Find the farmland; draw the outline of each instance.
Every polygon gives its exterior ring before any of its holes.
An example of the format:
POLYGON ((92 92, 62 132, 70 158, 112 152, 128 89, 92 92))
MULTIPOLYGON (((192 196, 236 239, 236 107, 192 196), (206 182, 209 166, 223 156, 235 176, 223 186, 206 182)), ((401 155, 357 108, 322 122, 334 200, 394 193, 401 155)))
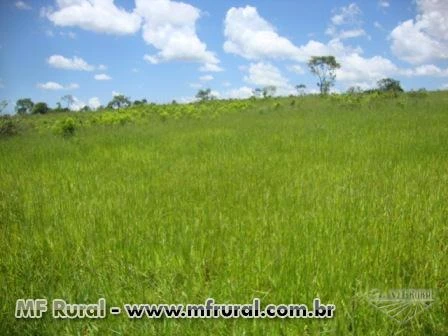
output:
POLYGON ((423 95, 405 93, 396 97, 365 95, 316 96, 220 101, 183 105, 146 105, 115 111, 37 115, 11 118, 18 134, 0 137, 0 298, 0 325, 4 335, 382 335, 448 335, 448 222, 448 93, 434 92, 423 95), (17 298, 58 298, 77 303, 95 302, 104 297, 109 305, 121 306, 125 303, 202 303, 210 297, 221 303, 247 303, 258 297, 265 303, 311 303, 315 297, 337 306, 334 319, 323 320, 293 319, 133 320, 123 316, 108 316, 103 320, 53 320, 49 315, 39 320, 19 320, 13 317, 17 298), (370 304, 366 294, 375 289, 383 291, 394 289, 432 289, 436 298, 433 306, 401 325, 370 304))

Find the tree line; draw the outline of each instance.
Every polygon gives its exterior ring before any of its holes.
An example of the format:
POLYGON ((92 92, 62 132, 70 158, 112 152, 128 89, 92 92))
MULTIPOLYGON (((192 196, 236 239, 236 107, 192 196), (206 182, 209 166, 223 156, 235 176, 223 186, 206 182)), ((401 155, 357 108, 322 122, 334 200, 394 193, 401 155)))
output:
MULTIPOLYGON (((317 85, 321 95, 328 95, 336 80, 336 72, 341 66, 337 61, 335 57, 331 56, 314 56, 309 60, 307 64, 311 73, 316 76, 318 80, 317 85)), ((52 112, 69 112, 75 102, 73 95, 65 95, 60 100, 65 104, 64 108, 59 101, 56 108, 51 108, 44 102, 39 102, 35 103, 29 98, 24 98, 18 99, 15 105, 15 111, 18 115, 35 114, 44 114, 52 112)), ((377 82, 378 88, 364 91, 359 87, 350 87, 346 92, 352 94, 365 92, 369 93, 374 91, 379 92, 392 92, 396 94, 403 91, 399 81, 391 78, 384 78, 377 82)), ((146 99, 131 101, 130 98, 123 95, 115 95, 111 101, 105 106, 100 106, 95 110, 101 110, 105 108, 112 109, 120 109, 132 106, 144 105, 148 103, 146 99)), ((261 88, 255 88, 251 95, 256 98, 268 98, 276 95, 277 87, 272 85, 261 88)), ((210 88, 206 89, 200 89, 195 96, 198 101, 203 102, 217 99, 210 88)), ((306 85, 300 84, 295 86, 298 95, 302 97, 305 93, 306 85)), ((7 105, 7 101, 0 101, 0 112, 4 110, 7 105)), ((92 110, 88 105, 81 107, 80 111, 90 111, 92 110)), ((174 99, 172 103, 177 103, 174 99)))

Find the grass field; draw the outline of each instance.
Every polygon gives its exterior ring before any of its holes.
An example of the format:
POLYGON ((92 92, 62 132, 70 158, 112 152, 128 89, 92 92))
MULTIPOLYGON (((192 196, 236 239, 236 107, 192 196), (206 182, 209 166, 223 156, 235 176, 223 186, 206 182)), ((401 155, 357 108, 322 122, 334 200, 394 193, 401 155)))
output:
POLYGON ((62 136, 51 131, 52 125, 68 115, 34 116, 23 119, 24 131, 18 135, 0 139, 0 303, 1 335, 409 335, 448 335, 448 93, 432 93, 426 98, 380 98, 370 103, 344 102, 316 97, 271 99, 245 103, 221 103, 217 113, 213 102, 200 108, 215 111, 209 115, 145 117, 146 106, 134 109, 128 122, 109 125, 86 122, 98 118, 93 112, 73 117, 80 125, 73 136, 62 136), (312 303, 313 297, 336 305, 335 318, 326 320, 283 319, 265 320, 222 319, 214 320, 130 320, 123 316, 109 316, 103 320, 55 320, 47 315, 42 320, 15 320, 15 301, 20 298, 60 298, 77 303, 97 302, 103 296, 111 306, 127 303, 202 303, 211 296, 219 303, 247 303, 257 296, 265 303, 312 303), (368 303, 365 294, 374 289, 385 291, 398 288, 433 289, 437 299, 429 309, 406 323, 399 324, 368 303), (224 113, 227 104, 246 104, 244 108, 232 107, 232 113, 224 113))

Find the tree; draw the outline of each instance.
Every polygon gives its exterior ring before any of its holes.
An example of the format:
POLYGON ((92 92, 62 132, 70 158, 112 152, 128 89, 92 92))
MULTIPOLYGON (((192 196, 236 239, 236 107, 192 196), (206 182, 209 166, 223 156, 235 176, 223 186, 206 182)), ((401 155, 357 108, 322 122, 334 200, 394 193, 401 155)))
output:
POLYGON ((68 94, 69 95, 66 95, 62 97, 61 98, 62 101, 66 102, 68 110, 69 108, 70 110, 70 108, 75 102, 75 100, 73 96, 68 94))
POLYGON ((263 93, 263 97, 266 98, 274 96, 277 90, 276 86, 266 86, 265 88, 264 86, 262 93, 263 93))
POLYGON ((319 88, 322 95, 325 95, 329 93, 330 89, 334 84, 336 76, 336 70, 340 68, 340 64, 336 60, 334 56, 312 56, 308 63, 311 73, 317 76, 319 81, 317 84, 319 88))
POLYGON ((109 102, 107 106, 108 108, 117 109, 126 108, 130 106, 131 106, 131 102, 129 98, 124 96, 125 95, 115 95, 112 100, 112 101, 109 102))
POLYGON ((7 106, 8 105, 8 101, 4 100, 0 101, 0 115, 7 106))
POLYGON ((32 113, 35 114, 44 114, 48 113, 50 109, 48 107, 46 103, 42 102, 39 102, 35 104, 32 110, 32 113))
POLYGON ((209 101, 214 99, 216 98, 212 95, 211 90, 210 88, 206 89, 200 89, 196 95, 196 97, 199 101, 203 102, 204 101, 209 101))
POLYGON ((255 88, 252 92, 254 97, 259 98, 263 95, 263 90, 259 88, 255 88))
POLYGON ((34 105, 34 104, 30 98, 25 98, 17 100, 15 108, 16 113, 20 115, 28 114, 32 112, 34 105))
POLYGON ((382 79, 377 82, 378 88, 380 91, 385 92, 392 92, 394 93, 403 92, 403 89, 401 88, 400 81, 392 79, 393 78, 386 78, 382 79))
POLYGON ((347 89, 347 94, 353 95, 355 94, 359 94, 363 93, 363 91, 361 87, 359 86, 352 86, 347 89))
POLYGON ((302 84, 298 84, 300 85, 296 85, 295 87, 298 93, 298 95, 303 96, 305 93, 306 85, 302 84))

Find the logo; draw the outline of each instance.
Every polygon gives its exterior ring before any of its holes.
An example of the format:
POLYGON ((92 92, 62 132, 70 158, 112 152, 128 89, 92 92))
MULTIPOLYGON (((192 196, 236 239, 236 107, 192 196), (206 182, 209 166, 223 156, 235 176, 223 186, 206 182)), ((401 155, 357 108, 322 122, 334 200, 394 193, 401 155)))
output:
POLYGON ((433 290, 429 289, 395 289, 382 292, 376 289, 367 294, 367 299, 370 304, 397 322, 402 324, 406 323, 428 309, 434 302, 433 290))

